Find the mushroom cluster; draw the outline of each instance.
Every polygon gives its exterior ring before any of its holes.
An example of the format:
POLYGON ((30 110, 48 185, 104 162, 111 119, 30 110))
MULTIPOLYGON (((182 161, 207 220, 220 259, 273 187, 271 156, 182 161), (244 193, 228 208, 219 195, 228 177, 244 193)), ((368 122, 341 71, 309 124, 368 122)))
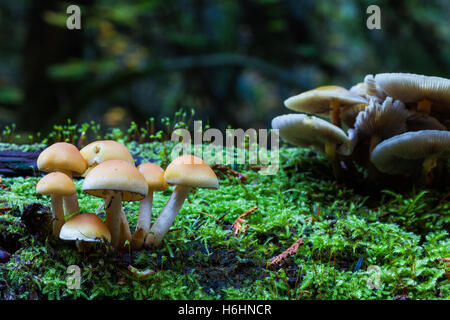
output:
POLYGON ((68 143, 55 143, 44 150, 38 157, 37 164, 40 171, 51 172, 40 180, 36 186, 36 193, 50 196, 53 218, 53 237, 75 241, 78 249, 82 252, 88 248, 90 242, 103 241, 110 243, 113 248, 120 251, 125 250, 127 241, 134 250, 160 245, 165 235, 173 224, 177 214, 180 210, 191 188, 195 187, 218 188, 218 180, 214 172, 204 160, 191 155, 186 155, 175 158, 165 171, 155 163, 141 163, 137 168, 131 154, 125 146, 113 140, 94 141, 80 150, 68 143), (106 218, 104 223, 95 213, 80 213, 75 186, 72 179, 74 175, 84 177, 82 188, 84 192, 93 196, 103 198, 106 218), (165 207, 151 228, 153 192, 167 190, 170 184, 176 186, 165 207), (139 215, 135 232, 131 234, 127 218, 122 206, 123 201, 140 201, 139 215))
POLYGON ((323 86, 291 97, 284 101, 284 105, 289 109, 303 113, 276 116, 272 121, 272 127, 279 130, 280 136, 288 142, 298 146, 310 148, 326 154, 330 160, 336 177, 341 176, 342 171, 354 168, 356 164, 369 170, 369 177, 388 175, 401 175, 419 178, 427 184, 431 183, 436 175, 434 171, 441 169, 450 156, 450 79, 406 73, 382 73, 374 75, 367 75, 364 80, 348 90, 338 86, 323 86))

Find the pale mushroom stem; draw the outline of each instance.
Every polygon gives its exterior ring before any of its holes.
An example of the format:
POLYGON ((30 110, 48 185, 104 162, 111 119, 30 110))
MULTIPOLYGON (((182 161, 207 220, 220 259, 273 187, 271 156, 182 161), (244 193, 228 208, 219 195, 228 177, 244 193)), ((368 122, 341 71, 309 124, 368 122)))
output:
POLYGON ((132 237, 132 243, 133 249, 137 250, 141 248, 144 242, 145 238, 148 233, 150 229, 152 212, 153 193, 150 189, 147 195, 140 203, 139 217, 137 223, 135 231, 132 237))
POLYGON ((120 235, 118 244, 118 248, 123 249, 125 249, 125 241, 129 241, 130 242, 132 241, 132 237, 127 219, 124 211, 122 207, 121 209, 121 213, 120 228, 120 235))
POLYGON ((106 213, 106 224, 111 234, 111 246, 114 248, 118 248, 120 237, 121 216, 122 204, 122 195, 120 192, 116 192, 112 191, 109 196, 105 199, 106 213))
POLYGON ((330 117, 331 123, 339 127, 341 127, 340 110, 340 103, 337 101, 333 101, 329 103, 331 108, 330 113, 330 117))
POLYGON ((76 193, 70 196, 65 196, 64 198, 65 216, 71 216, 74 214, 79 213, 80 210, 79 207, 77 195, 76 193))
POLYGON ((51 197, 51 203, 53 215, 53 221, 52 225, 53 231, 53 235, 58 238, 61 229, 64 224, 65 221, 64 216, 63 201, 63 197, 58 195, 53 194, 51 197))
POLYGON ((187 197, 191 187, 185 186, 177 185, 174 190, 170 198, 162 211, 151 228, 149 233, 146 238, 145 241, 146 246, 159 246, 166 233, 168 232, 184 202, 187 197))
POLYGON ((325 146, 325 153, 330 160, 331 162, 333 173, 336 178, 340 177, 341 170, 340 168, 339 159, 336 155, 336 145, 333 143, 326 143, 325 146))
POLYGON ((434 178, 433 170, 437 165, 438 160, 436 156, 430 156, 424 160, 422 167, 422 176, 426 184, 427 185, 431 184, 434 178))
MULTIPOLYGON (((78 200, 76 192, 75 194, 74 194, 70 196, 64 196, 63 199, 65 212, 65 216, 70 216, 76 213, 80 212, 78 200)), ((71 172, 69 171, 63 170, 59 170, 64 173, 68 176, 73 180, 73 176, 71 172)))

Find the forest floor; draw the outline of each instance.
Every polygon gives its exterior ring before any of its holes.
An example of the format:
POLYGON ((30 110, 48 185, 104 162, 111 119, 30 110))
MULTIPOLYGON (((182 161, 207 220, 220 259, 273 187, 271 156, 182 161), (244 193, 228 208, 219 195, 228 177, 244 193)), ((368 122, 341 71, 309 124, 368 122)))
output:
MULTIPOLYGON (((195 189, 189 196, 160 248, 117 254, 101 243, 88 253, 78 253, 74 243, 53 239, 47 236, 49 198, 35 194, 35 185, 41 177, 3 177, 0 186, 0 249, 4 250, 0 262, 0 299, 102 299, 106 298, 125 299, 450 299, 450 268, 446 259, 450 258, 450 209, 449 186, 436 190, 411 186, 405 191, 382 189, 376 192, 367 192, 365 187, 350 186, 336 182, 327 159, 307 149, 283 147, 280 153, 281 168, 276 175, 263 175, 249 166, 233 167, 241 174, 223 169, 223 174, 219 172, 220 186, 217 190, 195 189), (81 283, 79 290, 67 287, 67 268, 73 264, 80 268, 81 283), (250 210, 240 222, 244 228, 238 230, 235 219, 250 210)), ((161 146, 157 143, 133 144, 127 145, 132 153, 138 155, 144 160, 161 162, 161 146)), ((104 201, 81 192, 82 179, 75 179, 81 212, 94 212, 104 201)), ((153 221, 164 206, 174 188, 154 194, 153 221)), ((123 205, 133 231, 138 216, 139 202, 128 202, 123 205)))

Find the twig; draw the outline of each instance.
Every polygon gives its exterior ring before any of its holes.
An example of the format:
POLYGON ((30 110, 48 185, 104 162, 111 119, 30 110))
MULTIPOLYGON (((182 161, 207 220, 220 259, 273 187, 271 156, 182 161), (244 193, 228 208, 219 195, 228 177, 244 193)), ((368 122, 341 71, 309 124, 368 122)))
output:
POLYGON ((269 263, 268 266, 272 266, 276 264, 279 264, 288 257, 296 253, 299 247, 304 244, 303 238, 300 238, 292 245, 286 250, 277 256, 272 258, 269 263))
POLYGON ((259 208, 255 206, 245 212, 238 217, 232 225, 233 233, 235 236, 240 232, 241 232, 245 233, 249 226, 247 225, 241 225, 246 222, 248 221, 243 219, 243 217, 244 217, 258 209, 259 208))
POLYGON ((210 214, 203 212, 199 211, 199 213, 210 217, 216 220, 216 221, 220 221, 218 220, 220 219, 210 214))

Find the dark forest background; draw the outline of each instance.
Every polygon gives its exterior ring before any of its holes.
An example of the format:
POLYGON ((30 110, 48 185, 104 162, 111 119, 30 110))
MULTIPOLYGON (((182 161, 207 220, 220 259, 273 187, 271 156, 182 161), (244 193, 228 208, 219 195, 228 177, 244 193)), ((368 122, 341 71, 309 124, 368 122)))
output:
POLYGON ((0 127, 16 122, 18 130, 32 132, 49 130, 56 123, 96 121, 106 126, 127 127, 132 119, 140 124, 151 116, 157 118, 171 116, 180 108, 196 111, 196 118, 205 120, 215 127, 268 127, 273 116, 288 112, 283 106, 283 100, 292 95, 324 84, 337 84, 348 88, 364 79, 364 75, 382 72, 405 72, 450 77, 450 0, 379 1, 353 0, 342 1, 292 0, 252 0, 244 1, 188 0, 82 0, 69 2, 53 0, 1 0, 0 6, 0 127), (67 30, 66 25, 66 8, 71 4, 78 4, 82 10, 81 30, 67 30), (381 7, 381 30, 366 29, 367 7, 373 3, 381 7))

